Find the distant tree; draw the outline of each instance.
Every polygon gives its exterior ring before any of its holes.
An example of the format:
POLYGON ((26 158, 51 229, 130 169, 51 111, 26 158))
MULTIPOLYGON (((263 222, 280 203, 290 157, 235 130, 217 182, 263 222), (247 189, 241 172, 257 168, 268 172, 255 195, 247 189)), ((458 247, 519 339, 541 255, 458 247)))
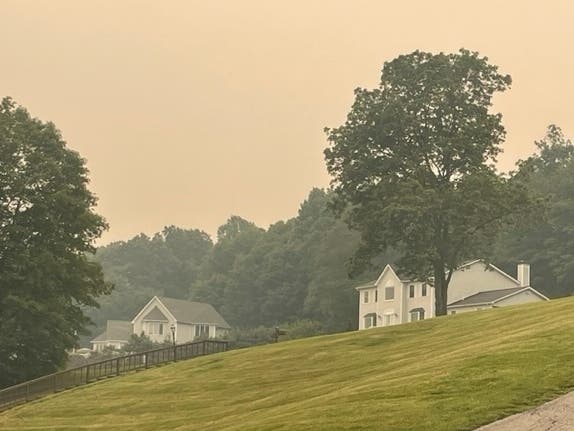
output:
POLYGON ((516 176, 533 192, 544 198, 545 204, 538 213, 538 223, 512 226, 505 230, 496 243, 495 257, 502 266, 511 269, 519 259, 532 264, 532 285, 551 297, 569 295, 574 292, 574 147, 570 139, 566 138, 558 126, 550 124, 543 139, 536 142, 537 153, 521 162, 516 176))
POLYGON ((141 335, 132 334, 127 344, 120 349, 120 353, 130 354, 131 353, 138 353, 160 348, 172 345, 168 338, 164 343, 153 342, 149 337, 142 333, 141 335))
POLYGON ((398 265, 413 277, 434 279, 437 315, 446 314, 447 292, 452 272, 467 258, 490 255, 490 247, 499 230, 512 214, 526 211, 530 201, 524 187, 517 181, 498 175, 493 166, 505 136, 500 114, 490 113, 492 98, 495 92, 507 90, 511 83, 511 76, 499 74, 498 68, 476 53, 463 50, 456 54, 433 54, 419 51, 400 56, 384 65, 380 85, 372 90, 357 88, 355 101, 345 123, 340 127, 326 130, 330 144, 325 153, 328 170, 332 176, 337 209, 348 207, 348 223, 362 233, 362 244, 356 258, 364 260, 391 247, 401 254, 398 265))
POLYGON ((88 172, 79 154, 67 148, 59 132, 53 124, 34 119, 24 108, 17 106, 10 98, 4 98, 0 104, 0 388, 51 372, 65 365, 67 357, 66 350, 73 347, 88 321, 83 312, 84 308, 97 306, 97 297, 110 291, 111 287, 104 280, 100 265, 85 256, 94 251, 93 243, 106 227, 104 220, 92 210, 97 200, 88 189, 88 172))

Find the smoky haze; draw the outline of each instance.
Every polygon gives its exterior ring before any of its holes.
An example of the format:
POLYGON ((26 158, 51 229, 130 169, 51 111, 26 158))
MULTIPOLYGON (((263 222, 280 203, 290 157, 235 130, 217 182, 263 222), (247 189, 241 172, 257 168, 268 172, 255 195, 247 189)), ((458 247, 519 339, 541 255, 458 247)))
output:
POLYGON ((512 168, 515 161, 534 152, 533 141, 543 136, 548 123, 557 123, 570 137, 574 132, 574 58, 572 51, 574 6, 569 1, 485 1, 478 3, 454 1, 277 1, 105 1, 97 2, 4 0, 0 8, 0 95, 12 97, 37 117, 55 122, 67 141, 88 160, 93 190, 100 198, 98 210, 112 226, 101 243, 127 238, 141 232, 152 233, 169 224, 199 228, 212 233, 233 213, 263 225, 293 216, 312 187, 329 185, 322 152, 327 143, 322 128, 343 122, 353 100, 353 89, 358 86, 375 87, 383 62, 416 49, 453 52, 462 47, 479 52, 514 78, 512 89, 496 98, 495 108, 503 113, 508 136, 499 165, 504 171, 512 168))

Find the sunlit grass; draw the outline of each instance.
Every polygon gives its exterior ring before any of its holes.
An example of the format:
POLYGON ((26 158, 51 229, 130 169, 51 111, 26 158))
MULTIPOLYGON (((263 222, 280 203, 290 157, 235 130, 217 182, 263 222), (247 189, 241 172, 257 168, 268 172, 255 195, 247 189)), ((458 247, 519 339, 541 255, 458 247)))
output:
POLYGON ((451 316, 394 327, 293 341, 218 354, 119 377, 54 395, 0 414, 0 430, 46 429, 159 430, 423 430, 471 430, 481 425, 541 403, 574 387, 574 299, 565 299, 551 302, 451 316))

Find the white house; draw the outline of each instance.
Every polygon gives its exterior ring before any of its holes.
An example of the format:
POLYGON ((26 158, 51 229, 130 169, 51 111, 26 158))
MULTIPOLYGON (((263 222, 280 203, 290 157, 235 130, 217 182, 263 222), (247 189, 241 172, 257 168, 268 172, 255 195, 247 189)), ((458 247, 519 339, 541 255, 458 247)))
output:
POLYGON ((161 342, 173 339, 171 330, 173 326, 176 343, 186 343, 198 338, 215 338, 223 336, 228 333, 230 326, 216 310, 210 304, 163 297, 154 296, 142 309, 131 322, 135 334, 146 334, 152 341, 161 342))
POLYGON ((100 351, 109 346, 119 349, 128 342, 132 334, 143 334, 149 337, 154 342, 172 341, 173 336, 177 344, 185 343, 201 338, 217 338, 227 334, 230 327, 224 319, 210 304, 163 297, 154 296, 131 321, 124 321, 112 320, 108 321, 106 331, 91 341, 93 350, 100 351))
POLYGON ((120 349, 127 344, 133 331, 131 321, 112 320, 108 320, 106 326, 106 330, 101 334, 91 341, 93 351, 103 351, 107 346, 115 349, 120 349))
MULTIPOLYGON (((478 259, 460 266, 453 274, 449 285, 447 303, 447 312, 451 314, 523 303, 548 300, 548 298, 530 286, 530 266, 524 263, 518 264, 516 279, 491 264, 487 264, 478 259)), ((359 294, 359 329, 399 324, 423 319, 435 316, 434 286, 424 282, 411 280, 405 277, 400 277, 391 266, 387 265, 377 280, 355 287, 359 294)))

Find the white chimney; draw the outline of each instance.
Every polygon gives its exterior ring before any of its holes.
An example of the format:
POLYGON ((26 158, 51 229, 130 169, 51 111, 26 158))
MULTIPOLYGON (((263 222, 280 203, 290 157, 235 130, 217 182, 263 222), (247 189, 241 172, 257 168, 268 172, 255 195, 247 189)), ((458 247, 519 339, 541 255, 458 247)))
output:
POLYGON ((522 262, 517 265, 517 279, 519 282, 521 287, 525 287, 530 286, 530 265, 522 262))

